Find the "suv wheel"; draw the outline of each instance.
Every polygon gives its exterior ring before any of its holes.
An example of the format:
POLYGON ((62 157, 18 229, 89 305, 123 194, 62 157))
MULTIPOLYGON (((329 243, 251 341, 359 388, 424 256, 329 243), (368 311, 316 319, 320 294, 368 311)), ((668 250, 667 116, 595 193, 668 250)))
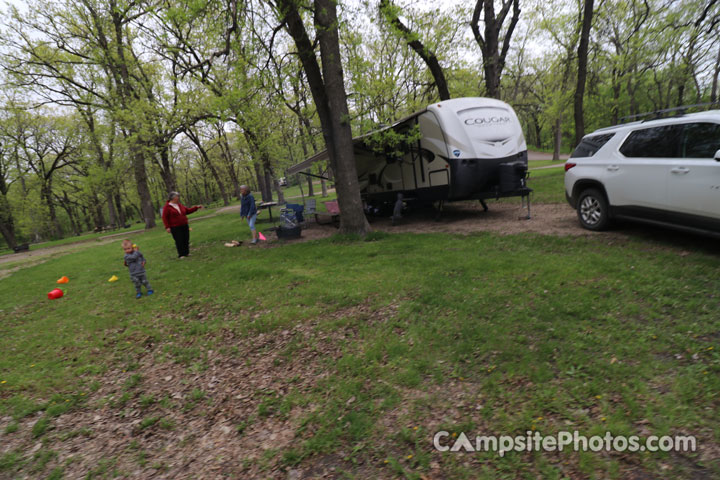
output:
POLYGON ((602 193, 595 189, 587 189, 580 194, 577 205, 577 210, 579 221, 583 227, 590 230, 599 231, 606 229, 610 221, 607 201, 602 193))

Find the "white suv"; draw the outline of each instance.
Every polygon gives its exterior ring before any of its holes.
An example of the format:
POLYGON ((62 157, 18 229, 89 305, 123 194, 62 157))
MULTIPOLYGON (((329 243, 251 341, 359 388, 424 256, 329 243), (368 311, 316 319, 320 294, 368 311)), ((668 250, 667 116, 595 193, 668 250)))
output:
POLYGON ((565 165, 565 190, 568 201, 577 211, 581 226, 591 230, 604 230, 613 218, 629 219, 720 235, 720 109, 656 120, 637 122, 601 129, 585 136, 565 165))

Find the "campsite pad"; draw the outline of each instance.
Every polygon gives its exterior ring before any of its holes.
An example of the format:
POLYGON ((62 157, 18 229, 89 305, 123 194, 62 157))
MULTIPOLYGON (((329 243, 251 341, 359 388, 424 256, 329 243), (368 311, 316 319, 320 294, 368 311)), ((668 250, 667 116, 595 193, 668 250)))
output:
MULTIPOLYGON (((601 237, 611 241, 623 241, 640 236, 651 238, 661 235, 665 237, 674 236, 699 247, 717 241, 709 237, 697 236, 640 223, 623 222, 607 231, 597 232, 583 229, 579 224, 575 210, 566 204, 532 204, 531 210, 532 216, 531 220, 519 219, 526 212, 520 208, 519 203, 488 202, 489 211, 485 213, 479 203, 469 201, 446 204, 440 221, 435 221, 436 212, 431 209, 412 212, 402 218, 396 226, 392 226, 390 217, 370 219, 371 228, 375 231, 391 233, 429 233, 466 234, 485 232, 510 235, 526 233, 557 236, 588 237, 601 237)), ((338 233, 338 229, 330 225, 319 225, 310 221, 302 231, 302 238, 295 241, 301 242, 329 237, 338 233)), ((262 248, 272 248, 283 245, 279 242, 270 242, 262 245, 262 248)))
MULTIPOLYGON (((489 211, 485 213, 478 202, 459 202, 445 205, 440 221, 435 221, 436 212, 431 209, 414 211, 404 216, 396 226, 392 226, 389 217, 370 218, 371 229, 391 233, 437 233, 466 234, 480 232, 491 232, 505 234, 532 233, 563 236, 617 235, 616 232, 595 233, 581 228, 577 220, 575 210, 566 204, 533 204, 531 208, 532 218, 528 220, 520 219, 524 212, 516 203, 488 203, 489 211)), ((331 225, 318 225, 313 222, 308 222, 308 226, 302 230, 303 240, 310 240, 327 237, 335 234, 339 231, 331 225)))

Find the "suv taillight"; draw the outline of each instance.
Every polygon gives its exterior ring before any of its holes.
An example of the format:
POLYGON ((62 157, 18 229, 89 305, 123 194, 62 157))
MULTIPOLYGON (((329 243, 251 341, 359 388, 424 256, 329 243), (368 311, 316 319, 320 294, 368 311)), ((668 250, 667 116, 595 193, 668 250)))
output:
POLYGON ((566 172, 570 169, 576 166, 578 164, 574 163, 569 162, 565 163, 564 168, 566 172))

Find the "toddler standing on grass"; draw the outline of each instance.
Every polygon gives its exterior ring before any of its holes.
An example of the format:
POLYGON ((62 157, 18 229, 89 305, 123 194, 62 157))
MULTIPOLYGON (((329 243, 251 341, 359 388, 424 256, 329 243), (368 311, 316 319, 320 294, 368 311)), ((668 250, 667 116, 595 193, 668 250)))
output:
POLYGON ((143 284, 147 290, 147 295, 152 295, 154 292, 147 279, 146 272, 144 267, 146 262, 145 258, 136 245, 133 245, 129 239, 125 239, 122 243, 123 250, 125 251, 124 259, 124 263, 129 269, 130 277, 136 289, 136 298, 142 298, 141 287, 143 284))

